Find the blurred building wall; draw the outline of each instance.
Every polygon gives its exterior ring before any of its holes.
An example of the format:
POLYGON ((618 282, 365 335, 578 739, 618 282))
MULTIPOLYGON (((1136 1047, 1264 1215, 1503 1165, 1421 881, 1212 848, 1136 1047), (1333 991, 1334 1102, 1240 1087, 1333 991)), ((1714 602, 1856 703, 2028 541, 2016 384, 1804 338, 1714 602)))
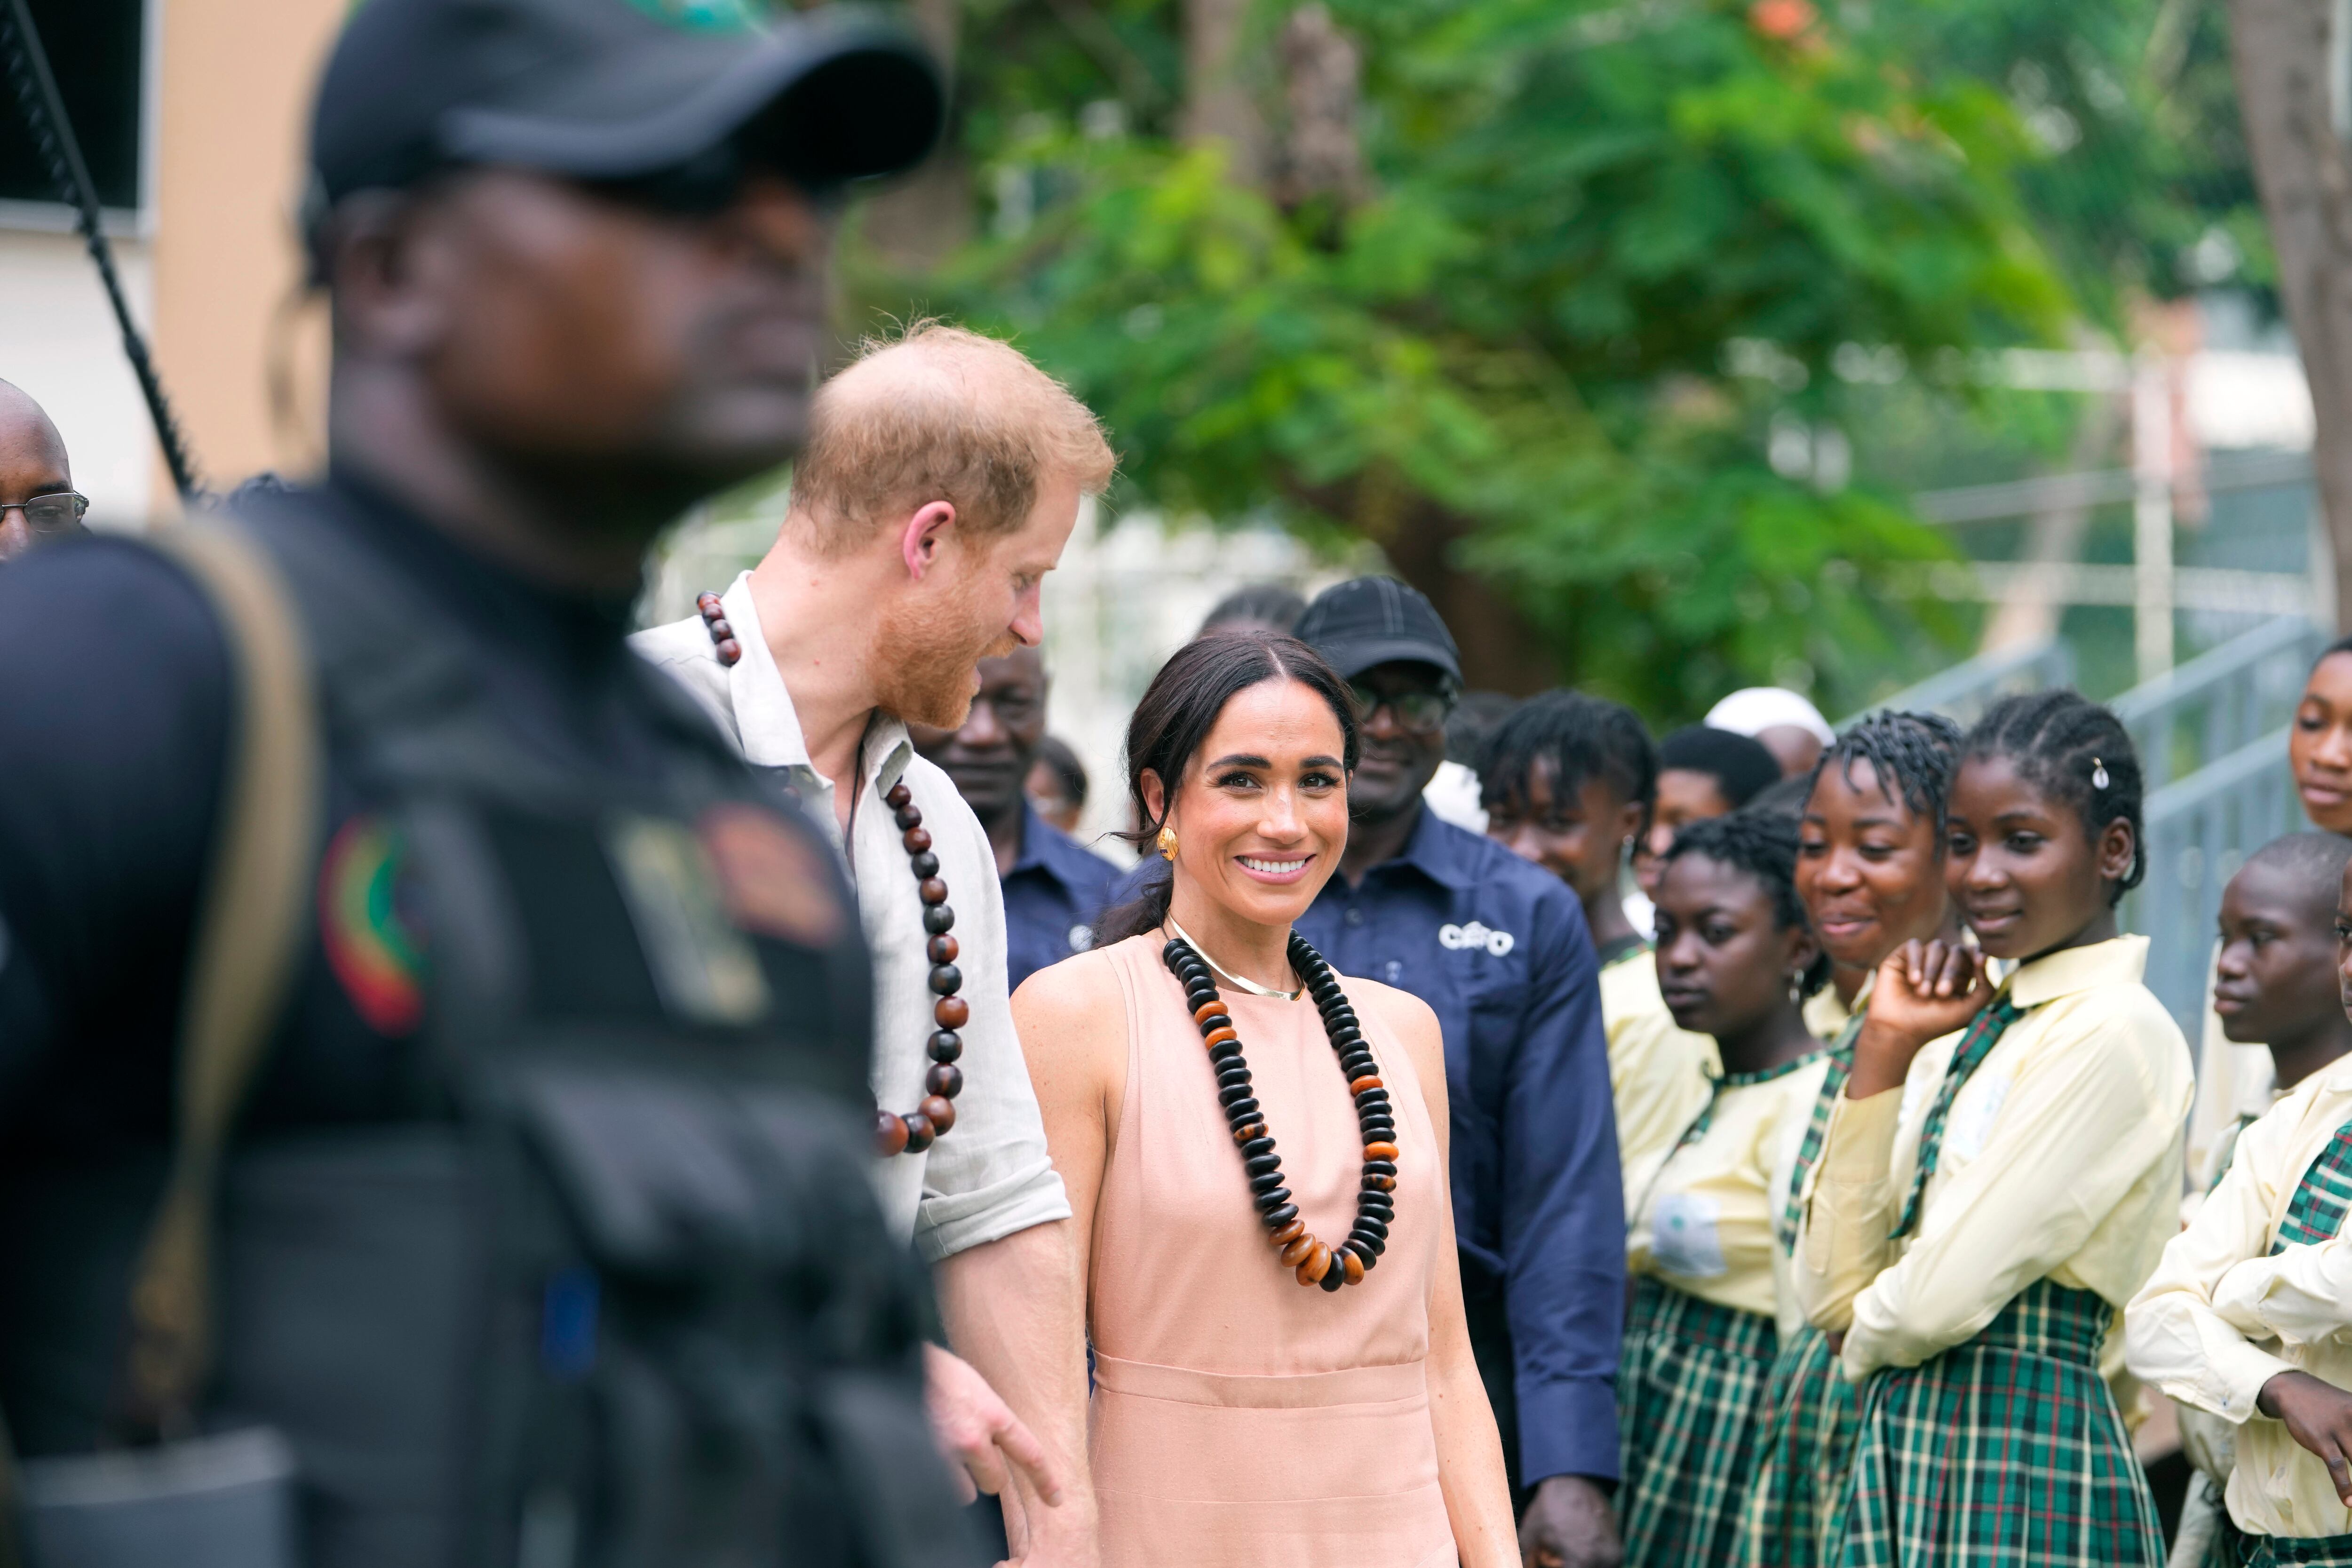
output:
MULTIPOLYGON (((300 392, 290 442, 274 429, 268 385, 272 320, 300 278, 293 216, 301 187, 304 128, 314 74, 346 9, 345 0, 151 0, 146 27, 142 200, 137 213, 109 214, 116 254, 133 314, 151 334, 163 381, 209 483, 225 489, 258 468, 300 469, 314 456, 323 382, 324 331, 318 310, 309 310, 289 336, 293 384, 300 392)), ((63 207, 7 205, 0 214, 0 377, 24 385, 57 419, 96 526, 135 530, 174 509, 172 488, 100 285, 63 207)))
MULTIPOLYGON (((312 405, 294 410, 295 438, 281 442, 273 427, 268 386, 272 317, 294 300, 302 271, 295 219, 302 189, 309 108, 317 71, 347 9, 345 0, 163 0, 153 275, 156 352, 162 371, 209 482, 221 489, 262 468, 305 468, 314 458, 325 338, 315 310, 291 333, 294 383, 312 405)), ((155 491, 168 500, 170 487, 158 467, 155 491)))

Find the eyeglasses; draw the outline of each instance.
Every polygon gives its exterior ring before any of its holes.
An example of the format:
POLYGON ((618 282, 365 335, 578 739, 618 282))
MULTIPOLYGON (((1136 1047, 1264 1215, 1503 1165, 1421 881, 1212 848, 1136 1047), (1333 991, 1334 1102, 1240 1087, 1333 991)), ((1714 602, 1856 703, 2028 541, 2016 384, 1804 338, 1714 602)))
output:
POLYGON ((1381 707, 1387 706, 1400 725, 1410 732, 1424 735, 1441 731, 1454 703, 1451 696, 1440 691, 1410 691, 1392 695, 1385 694, 1359 684, 1350 689, 1367 724, 1381 707))
POLYGON ((21 502, 0 502, 0 519, 12 510, 22 511, 28 527, 37 533, 61 533, 68 531, 79 522, 89 504, 87 498, 75 491, 67 490, 36 495, 21 502))

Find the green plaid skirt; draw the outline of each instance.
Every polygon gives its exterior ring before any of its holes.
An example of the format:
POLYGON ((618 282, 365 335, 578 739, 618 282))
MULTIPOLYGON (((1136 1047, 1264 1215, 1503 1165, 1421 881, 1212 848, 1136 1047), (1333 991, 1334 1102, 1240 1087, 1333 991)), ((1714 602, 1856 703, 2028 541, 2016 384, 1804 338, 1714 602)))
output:
POLYGON ((1626 1568, 1706 1568, 1740 1563, 1741 1510, 1755 1470, 1764 1390, 1773 1363, 1778 1334, 1770 1317, 1726 1308, 1646 1278, 1638 1280, 1621 1355, 1619 1377, 1622 1477, 1617 1499, 1626 1568))
POLYGON ((1857 1415, 1853 1387, 1843 1378, 1822 1331, 1808 1324, 1781 1344, 1768 1383, 1758 1471, 1744 1510, 1742 1562, 1756 1568, 1827 1568, 1838 1544, 1857 1415))
POLYGON ((1978 1336, 1913 1368, 1881 1370, 1864 1385, 1839 1564, 1843 1568, 1937 1568, 1958 1563, 2161 1568, 2166 1557, 2155 1506, 2097 1362, 2114 1310, 2093 1292, 2063 1289, 2044 1279, 2026 1288, 1978 1336))

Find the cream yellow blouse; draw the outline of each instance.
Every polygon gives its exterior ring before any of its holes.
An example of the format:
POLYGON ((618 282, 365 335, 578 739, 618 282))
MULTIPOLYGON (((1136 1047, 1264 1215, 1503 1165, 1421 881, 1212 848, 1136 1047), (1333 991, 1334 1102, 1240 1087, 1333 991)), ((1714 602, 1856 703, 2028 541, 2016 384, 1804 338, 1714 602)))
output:
POLYGON ((1671 1152, 1634 1208, 1628 1254, 1629 1268, 1719 1305, 1773 1317, 1782 1333, 1791 1332, 1801 1321, 1787 1258, 1775 1243, 1774 1221, 1789 1187, 1800 1142, 1830 1063, 1825 1049, 1773 1070, 1725 1077, 1704 1113, 1705 1122, 1671 1152))
POLYGON ((1706 1104, 1720 1068, 1713 1038, 1678 1028, 1662 999, 1653 952, 1644 944, 1618 956, 1600 971, 1599 984, 1629 1219, 1669 1151, 1706 1104))
POLYGON ((2126 1312, 2126 1349, 2131 1370, 2179 1402, 2236 1424, 2234 1464, 2230 1468, 2225 1500, 2233 1520, 2249 1533, 2306 1537, 2352 1533, 2352 1513, 2340 1503, 2322 1461, 2293 1440, 2283 1423, 2260 1415, 2255 1404, 2263 1385, 2281 1371, 2302 1370, 2340 1388, 2352 1388, 2352 1245, 2343 1237, 2269 1255, 2274 1235, 2305 1173, 2352 1116, 2352 1058, 2316 1073, 2238 1136, 2229 1169, 2187 1228, 2164 1248, 2159 1266, 2126 1312))
POLYGON ((1905 1087, 1860 1100, 1842 1097, 1833 1111, 1798 1253, 1796 1287, 1811 1322, 1846 1333, 1842 1361, 1854 1381, 1883 1366, 1912 1366, 1977 1334, 2018 1292, 2039 1279, 2095 1292, 2119 1308, 2140 1289, 2178 1226, 2183 1128, 2194 1087, 2188 1047, 2177 1026, 2142 984, 2147 940, 2126 936, 2027 963, 2002 983, 2022 1016, 2012 1022, 1951 1104, 1937 1169, 1926 1184, 1916 1224, 1903 1238, 1889 1239, 1916 1172, 1922 1126, 1961 1035, 1933 1042, 1915 1058, 1905 1087))

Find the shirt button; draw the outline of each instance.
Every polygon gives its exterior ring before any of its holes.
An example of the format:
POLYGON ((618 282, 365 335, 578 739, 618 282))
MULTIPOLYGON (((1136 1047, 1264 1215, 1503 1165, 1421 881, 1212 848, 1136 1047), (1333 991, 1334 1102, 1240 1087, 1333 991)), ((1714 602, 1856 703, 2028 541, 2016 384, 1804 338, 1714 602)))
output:
POLYGON ((1349 927, 1360 927, 1364 921, 1363 912, 1360 907, 1350 906, 1346 910, 1343 919, 1344 923, 1349 927))

